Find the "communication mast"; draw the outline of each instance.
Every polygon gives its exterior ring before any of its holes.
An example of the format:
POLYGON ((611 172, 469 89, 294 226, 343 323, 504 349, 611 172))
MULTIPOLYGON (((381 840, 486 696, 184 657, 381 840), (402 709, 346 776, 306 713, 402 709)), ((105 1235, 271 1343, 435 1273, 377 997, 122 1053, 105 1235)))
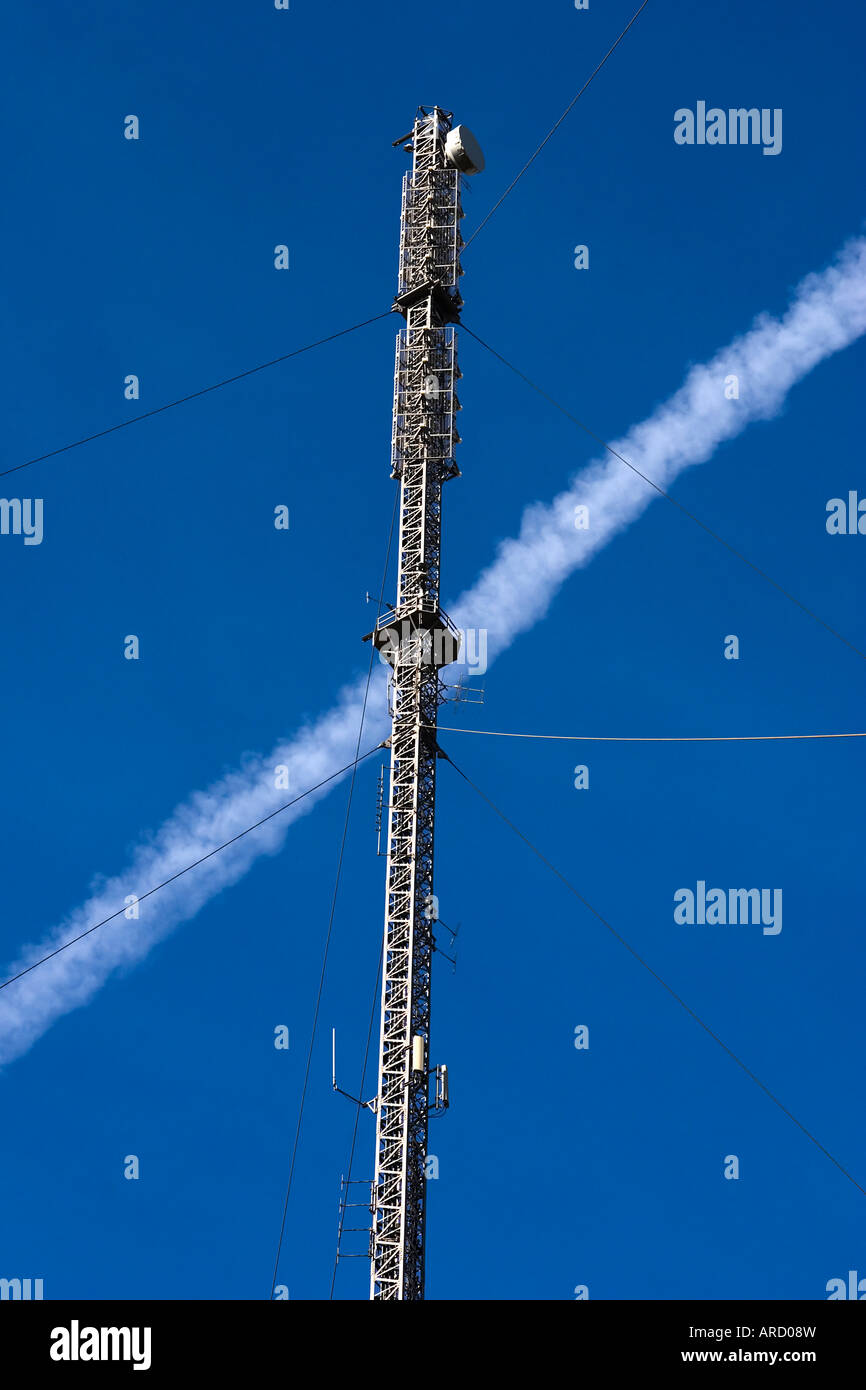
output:
MULTIPOLYGON (((426 1182, 430 1076, 431 972, 436 911, 433 886, 438 707, 445 696, 439 670, 458 658, 461 637, 439 604, 443 483, 460 474, 455 460, 458 365, 455 329, 463 302, 459 293, 463 175, 479 172, 485 165, 479 146, 466 127, 452 125, 452 114, 437 107, 420 107, 412 131, 394 143, 412 153, 412 171, 404 176, 398 290, 393 307, 406 319, 396 344, 391 475, 401 487, 396 607, 381 616, 370 638, 391 669, 389 687, 391 717, 389 794, 386 809, 388 831, 375 1173, 372 1192, 371 1299, 420 1300, 424 1298, 426 1182)), ((436 1107, 447 1105, 447 1072, 438 1067, 436 1107)))

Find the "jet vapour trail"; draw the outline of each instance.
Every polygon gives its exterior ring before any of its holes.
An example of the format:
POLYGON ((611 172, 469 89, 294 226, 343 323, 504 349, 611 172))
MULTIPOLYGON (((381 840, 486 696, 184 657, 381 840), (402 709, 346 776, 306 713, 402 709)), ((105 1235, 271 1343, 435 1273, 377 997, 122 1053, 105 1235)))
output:
MULTIPOLYGON (((127 870, 98 884, 87 901, 37 944, 28 947, 2 977, 8 978, 123 906, 129 895, 142 896, 147 890, 232 837, 354 758, 366 678, 344 688, 334 708, 264 758, 256 757, 180 804, 154 835, 137 846, 127 870), (289 767, 290 787, 276 787, 278 767, 289 767)), ((238 881, 261 855, 280 851, 289 826, 343 779, 338 778, 140 904, 138 920, 120 916, 0 992, 0 1066, 23 1054, 60 1016, 88 1002, 114 970, 132 965, 181 922, 192 918, 215 894, 238 881)), ((372 685, 364 729, 366 749, 387 733, 382 700, 376 698, 384 682, 378 677, 372 685)))
MULTIPOLYGON (((692 368, 677 392, 612 446, 666 489, 685 468, 706 461, 721 443, 735 437, 751 422, 777 415, 789 390, 819 363, 856 340, 866 331, 866 238, 850 241, 827 269, 804 279, 780 320, 764 315, 709 362, 692 368), (730 374, 739 377, 739 400, 725 398, 724 381, 730 374)), ((292 796, 353 759, 365 684, 362 680, 344 690, 334 708, 264 758, 257 758, 183 802, 152 837, 138 846, 126 871, 98 884, 89 899, 41 941, 27 948, 5 974, 15 973, 121 906, 129 894, 139 895, 271 811, 287 798, 275 785, 275 766, 289 766, 292 796)), ((647 508, 658 494, 618 460, 606 456, 588 466, 551 503, 534 503, 525 510, 518 536, 502 543, 493 562, 449 610, 459 626, 487 628, 490 660, 541 619, 564 580, 647 508), (574 529, 574 508, 581 503, 589 508, 589 530, 574 529)), ((193 916, 216 894, 242 877, 260 855, 278 853, 291 822, 307 812, 329 789, 323 789, 142 903, 137 922, 121 917, 12 984, 0 994, 0 1065, 22 1055, 59 1017, 87 1002, 117 968, 132 966, 177 925, 193 916)), ((364 747, 388 732, 381 692, 385 674, 377 667, 365 724, 364 747)))
MULTIPOLYGON (((762 314, 750 329, 707 362, 690 370, 681 388, 642 422, 609 446, 665 490, 685 468, 706 461, 720 444, 735 437, 751 422, 777 415, 790 388, 820 362, 853 342, 866 331, 866 237, 850 241, 826 271, 808 276, 799 286, 781 321, 762 314), (724 382, 732 374, 739 379, 739 400, 725 399, 724 382)), ((550 503, 529 505, 523 515, 519 536, 500 543, 497 558, 449 611, 459 627, 476 626, 488 629, 488 653, 492 659, 542 618, 563 581, 646 509, 659 493, 617 459, 607 454, 579 473, 571 485, 550 503), (574 524, 574 508, 581 503, 589 508, 589 529, 577 530, 574 524)))

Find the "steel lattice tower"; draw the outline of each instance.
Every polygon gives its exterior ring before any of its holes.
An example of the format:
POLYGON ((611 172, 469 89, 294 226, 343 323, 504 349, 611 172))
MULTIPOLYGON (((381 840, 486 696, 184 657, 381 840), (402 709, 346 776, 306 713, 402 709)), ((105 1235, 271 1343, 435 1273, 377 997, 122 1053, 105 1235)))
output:
POLYGON ((395 143, 411 150, 413 163, 403 185, 398 294, 393 305, 407 321, 397 338, 393 413, 392 474, 400 486, 399 551, 396 608, 380 616, 372 639, 389 664, 392 720, 383 968, 375 1175, 372 1194, 371 1299, 420 1299, 424 1297, 431 968, 433 951, 433 877, 438 708, 444 692, 438 671, 458 657, 459 637, 439 603, 442 484, 459 473, 455 459, 458 368, 454 324, 459 322, 462 172, 477 172, 484 164, 472 135, 462 127, 452 128, 452 114, 437 107, 421 108, 411 133, 395 143))

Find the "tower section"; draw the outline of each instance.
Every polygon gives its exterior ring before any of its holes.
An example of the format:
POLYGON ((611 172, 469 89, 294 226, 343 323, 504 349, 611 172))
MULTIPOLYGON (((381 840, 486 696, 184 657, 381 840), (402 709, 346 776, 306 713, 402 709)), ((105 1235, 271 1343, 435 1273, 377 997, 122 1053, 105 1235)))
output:
POLYGON ((470 132, 452 125, 452 114, 435 107, 419 109, 412 132, 395 143, 412 152, 412 168, 403 183, 398 295, 394 306, 406 320, 396 342, 391 469, 400 489, 398 572, 395 609, 380 615, 372 640, 390 668, 390 779, 387 812, 388 833, 375 1175, 372 1194, 371 1299, 420 1299, 424 1297, 426 1180, 429 1099, 431 979, 435 909, 433 894, 437 719, 443 688, 439 671, 459 655, 459 636, 440 606, 443 483, 459 474, 455 458, 458 366, 455 326, 460 321, 461 177, 484 166, 470 132))

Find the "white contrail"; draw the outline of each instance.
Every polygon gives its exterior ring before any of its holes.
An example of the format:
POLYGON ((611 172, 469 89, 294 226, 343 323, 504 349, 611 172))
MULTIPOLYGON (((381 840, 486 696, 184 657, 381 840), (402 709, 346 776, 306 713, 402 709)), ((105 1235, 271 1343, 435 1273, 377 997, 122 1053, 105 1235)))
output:
MULTIPOLYGON (((143 894, 354 759, 365 681, 344 689, 335 707, 287 743, 276 746, 268 758, 247 759, 242 769, 226 776, 181 804, 153 836, 139 844, 125 872, 96 884, 88 900, 39 943, 28 948, 3 976, 8 978, 125 905, 128 896, 143 894), (289 788, 277 784, 286 781, 279 768, 288 768, 289 788)), ((288 826, 338 784, 335 780, 139 904, 137 919, 122 915, 5 988, 0 995, 0 1065, 22 1054, 58 1017, 87 1002, 116 968, 132 965, 179 923, 190 918, 221 889, 238 881, 261 854, 274 854, 282 847, 288 826)), ((378 671, 368 710, 361 753, 365 752, 387 733, 378 671)))
MULTIPOLYGON (((664 488, 687 467, 705 461, 721 442, 733 438, 752 421, 777 414, 789 389, 819 363, 866 332, 866 238, 850 242, 826 271, 806 277, 780 321, 765 316, 709 362, 690 370, 681 389, 612 447, 664 488), (726 398, 725 379, 738 377, 739 399, 726 398)), ((12 975, 123 905, 129 894, 138 896, 354 758, 363 692, 362 681, 344 691, 334 709, 265 758, 258 758, 181 804, 155 835, 136 849, 129 870, 98 885, 91 897, 43 940, 27 949, 5 974, 12 975), (290 791, 275 788, 275 767, 290 767, 290 791)), ((606 455, 579 474, 570 487, 548 504, 533 503, 524 513, 518 538, 502 542, 495 560, 450 611, 460 626, 487 628, 492 657, 541 619, 564 579, 646 509, 657 494, 621 462, 606 455), (588 507, 589 529, 574 528, 576 505, 588 507)), ((6 988, 0 995, 0 1064, 18 1057, 59 1017, 88 1000, 117 967, 131 965, 181 921, 189 919, 218 891, 239 879, 259 855, 279 851, 292 820, 305 813, 330 788, 324 788, 140 904, 139 920, 118 918, 6 988)), ((379 740, 387 731, 381 695, 382 673, 377 667, 361 752, 379 740)))
MULTIPOLYGON (((866 238, 850 241, 827 271, 806 277, 781 321, 762 314, 749 331, 702 365, 693 368, 677 392, 611 447, 665 490, 686 467, 706 461, 721 443, 734 437, 751 422, 778 414, 788 390, 820 362, 857 339, 866 329, 866 238), (739 399, 727 399, 724 381, 733 375, 738 379, 739 399)), ((495 656, 542 618, 563 580, 645 510, 659 494, 618 459, 606 454, 575 477, 573 484, 548 504, 530 505, 524 513, 518 538, 502 542, 496 559, 450 611, 458 626, 487 627, 489 655, 495 656), (589 529, 575 529, 575 506, 588 507, 589 529)))

